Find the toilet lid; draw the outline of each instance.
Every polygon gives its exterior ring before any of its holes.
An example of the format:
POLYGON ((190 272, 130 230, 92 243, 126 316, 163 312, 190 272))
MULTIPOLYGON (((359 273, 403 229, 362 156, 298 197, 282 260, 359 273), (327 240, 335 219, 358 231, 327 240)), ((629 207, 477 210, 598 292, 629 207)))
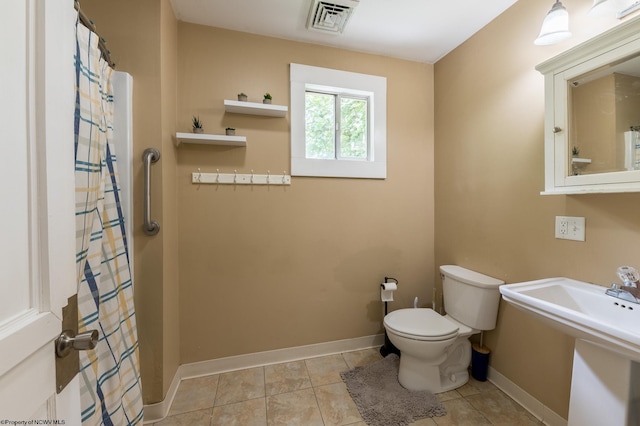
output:
POLYGON ((384 320, 384 324, 387 329, 401 335, 419 340, 446 340, 454 337, 458 334, 459 326, 430 309, 420 308, 418 309, 402 309, 394 311, 385 316, 384 320))

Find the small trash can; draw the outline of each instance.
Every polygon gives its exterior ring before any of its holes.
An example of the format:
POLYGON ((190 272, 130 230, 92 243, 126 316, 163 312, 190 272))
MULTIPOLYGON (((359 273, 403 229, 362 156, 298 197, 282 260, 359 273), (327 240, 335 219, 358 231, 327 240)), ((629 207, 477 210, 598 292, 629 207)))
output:
POLYGON ((486 381, 487 377, 489 361, 490 349, 486 347, 480 345, 475 342, 472 346, 472 352, 471 369, 472 377, 479 381, 486 381))

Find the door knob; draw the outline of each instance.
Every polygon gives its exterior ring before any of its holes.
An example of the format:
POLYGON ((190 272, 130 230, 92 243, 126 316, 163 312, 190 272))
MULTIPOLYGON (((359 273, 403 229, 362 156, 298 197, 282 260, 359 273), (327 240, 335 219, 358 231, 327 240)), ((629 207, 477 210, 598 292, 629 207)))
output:
POLYGON ((71 351, 71 349, 80 350, 85 350, 94 349, 98 341, 99 334, 97 330, 92 330, 79 334, 74 337, 72 335, 72 330, 64 330, 56 340, 55 344, 56 350, 56 355, 61 358, 67 356, 71 351))

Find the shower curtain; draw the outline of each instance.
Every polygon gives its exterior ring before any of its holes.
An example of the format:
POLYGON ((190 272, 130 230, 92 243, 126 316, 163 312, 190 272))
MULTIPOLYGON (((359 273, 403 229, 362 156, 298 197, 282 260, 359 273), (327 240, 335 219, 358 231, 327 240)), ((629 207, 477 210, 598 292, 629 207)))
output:
POLYGON ((98 46, 98 36, 77 21, 76 31, 75 75, 76 79, 75 144, 76 216, 76 273, 78 288, 79 333, 96 328, 99 332, 99 342, 94 350, 80 351, 81 413, 83 425, 133 425, 142 423, 143 412, 137 332, 133 296, 133 287, 121 205, 115 154, 112 144, 113 100, 111 81, 112 70, 102 58, 98 46))

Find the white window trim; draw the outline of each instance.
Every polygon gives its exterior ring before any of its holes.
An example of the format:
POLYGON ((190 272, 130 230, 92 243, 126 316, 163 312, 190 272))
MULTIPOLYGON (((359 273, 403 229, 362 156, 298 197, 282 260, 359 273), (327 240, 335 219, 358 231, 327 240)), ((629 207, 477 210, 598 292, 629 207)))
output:
POLYGON ((386 179, 386 77, 375 76, 291 63, 290 68, 291 94, 291 175, 298 176, 363 178, 386 179), (370 97, 370 151, 368 160, 340 159, 306 159, 305 134, 305 93, 307 88, 319 88, 336 89, 350 93, 360 93, 370 97))

